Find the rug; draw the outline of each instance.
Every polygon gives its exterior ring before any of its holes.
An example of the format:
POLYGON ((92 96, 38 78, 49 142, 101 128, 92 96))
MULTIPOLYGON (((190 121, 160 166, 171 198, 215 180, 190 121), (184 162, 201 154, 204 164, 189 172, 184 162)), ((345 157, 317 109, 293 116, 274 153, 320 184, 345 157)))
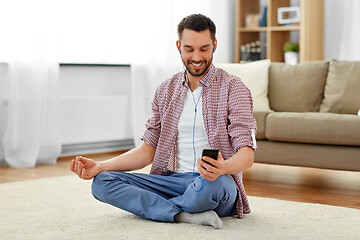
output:
POLYGON ((241 219, 229 217, 223 219, 224 224, 222 229, 216 230, 211 227, 180 223, 167 223, 145 220, 131 214, 95 200, 90 193, 91 181, 83 181, 72 175, 67 176, 41 179, 12 183, 0 184, 0 239, 111 239, 233 239, 360 239, 360 210, 318 204, 302 203, 249 196, 252 212, 241 219))

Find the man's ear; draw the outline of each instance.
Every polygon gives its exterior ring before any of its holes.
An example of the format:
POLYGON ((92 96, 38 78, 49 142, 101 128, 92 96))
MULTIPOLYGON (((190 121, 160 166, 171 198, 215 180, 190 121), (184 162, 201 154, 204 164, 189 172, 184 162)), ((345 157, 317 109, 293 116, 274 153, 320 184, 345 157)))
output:
POLYGON ((213 42, 214 50, 213 48, 213 53, 216 51, 217 47, 217 40, 216 38, 213 42))
POLYGON ((176 41, 176 46, 180 54, 181 54, 181 44, 179 40, 176 41))

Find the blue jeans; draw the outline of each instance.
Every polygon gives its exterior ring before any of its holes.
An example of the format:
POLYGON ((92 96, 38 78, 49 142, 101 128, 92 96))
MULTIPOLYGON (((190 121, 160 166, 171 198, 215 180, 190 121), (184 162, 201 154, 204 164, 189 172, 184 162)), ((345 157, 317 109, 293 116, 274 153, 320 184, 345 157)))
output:
POLYGON ((92 193, 94 197, 100 201, 107 203, 141 217, 158 221, 173 222, 176 214, 181 211, 192 213, 202 212, 210 210, 214 210, 220 217, 235 215, 235 203, 237 194, 237 190, 234 182, 229 175, 220 176, 216 181, 209 181, 205 179, 198 173, 181 173, 169 172, 169 176, 110 171, 106 171, 98 174, 94 179, 92 185, 92 193))

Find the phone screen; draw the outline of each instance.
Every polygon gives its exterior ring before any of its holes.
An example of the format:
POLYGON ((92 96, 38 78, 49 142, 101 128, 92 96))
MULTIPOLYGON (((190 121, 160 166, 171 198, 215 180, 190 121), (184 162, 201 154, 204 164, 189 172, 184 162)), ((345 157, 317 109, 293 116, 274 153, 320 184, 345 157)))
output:
MULTIPOLYGON (((202 155, 203 156, 207 156, 213 159, 217 160, 218 156, 219 150, 213 149, 204 149, 202 155)), ((213 165, 204 160, 204 161, 213 166, 213 165)))

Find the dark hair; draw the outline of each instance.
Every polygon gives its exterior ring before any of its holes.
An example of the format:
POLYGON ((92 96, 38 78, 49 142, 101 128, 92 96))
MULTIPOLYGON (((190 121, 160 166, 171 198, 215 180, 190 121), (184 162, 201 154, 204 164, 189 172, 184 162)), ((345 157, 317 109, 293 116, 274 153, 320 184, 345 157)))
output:
POLYGON ((181 40, 182 34, 185 28, 186 29, 193 30, 193 31, 200 32, 209 29, 210 33, 210 36, 213 41, 215 40, 216 27, 213 21, 209 18, 201 14, 193 14, 186 17, 178 24, 178 28, 177 28, 179 40, 181 40))

